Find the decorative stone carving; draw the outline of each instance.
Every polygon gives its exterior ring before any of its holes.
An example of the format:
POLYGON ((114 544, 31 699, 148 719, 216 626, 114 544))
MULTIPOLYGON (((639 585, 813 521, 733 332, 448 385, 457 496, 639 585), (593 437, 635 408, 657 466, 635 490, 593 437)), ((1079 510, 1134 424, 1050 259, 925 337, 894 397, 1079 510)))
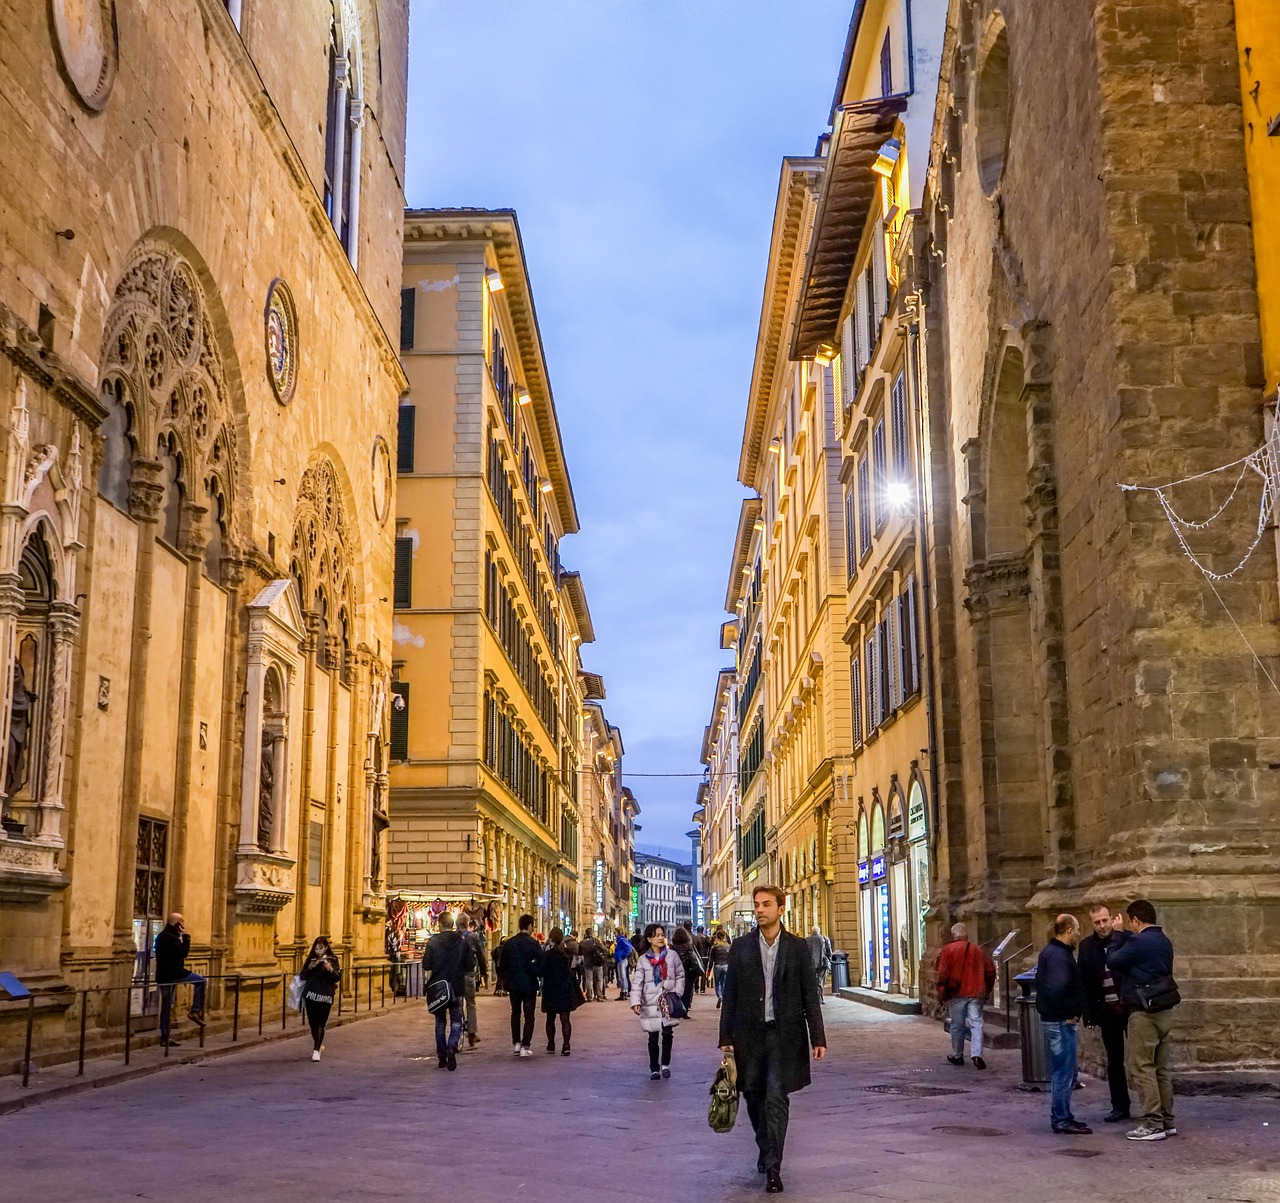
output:
POLYGON ((351 553, 353 545, 336 471, 328 458, 319 458, 303 474, 295 515, 291 564, 291 571, 298 585, 302 608, 309 614, 323 614, 328 628, 346 644, 346 629, 354 610, 354 591, 351 553))
POLYGON ((118 41, 114 0, 53 0, 50 6, 54 39, 63 73, 78 99, 91 111, 100 111, 105 107, 113 86, 118 64, 118 41))
POLYGON ((375 518, 380 525, 385 524, 390 511, 393 480, 390 450, 387 440, 380 434, 375 437, 372 453, 372 493, 375 518))
POLYGON ((240 853, 237 858, 237 878, 234 890, 238 913, 243 916, 272 917, 293 899, 295 892, 293 871, 296 861, 287 857, 258 851, 250 854, 240 853))
POLYGON ((298 330, 296 308, 289 288, 283 280, 277 278, 269 285, 265 315, 265 339, 268 375, 277 401, 287 405, 295 393, 298 370, 298 330))

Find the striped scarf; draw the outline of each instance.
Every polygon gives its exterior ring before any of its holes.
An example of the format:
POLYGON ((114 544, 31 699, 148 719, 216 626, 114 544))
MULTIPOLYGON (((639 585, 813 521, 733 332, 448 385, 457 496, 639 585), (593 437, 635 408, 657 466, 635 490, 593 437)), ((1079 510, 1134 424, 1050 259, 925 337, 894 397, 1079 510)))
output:
POLYGON ((658 986, 667 979, 668 973, 666 961, 667 951, 665 947, 660 955, 656 957, 650 952, 645 955, 652 969, 653 977, 653 983, 658 986))

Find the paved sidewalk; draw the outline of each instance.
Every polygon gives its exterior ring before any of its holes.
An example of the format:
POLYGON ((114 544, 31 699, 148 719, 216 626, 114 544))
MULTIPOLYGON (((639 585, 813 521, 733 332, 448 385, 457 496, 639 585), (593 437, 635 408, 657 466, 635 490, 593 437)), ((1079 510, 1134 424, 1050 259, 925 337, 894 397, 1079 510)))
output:
MULTIPOLYGON (((664 1203, 718 1203, 762 1196, 745 1108, 735 1132, 719 1137, 706 1126, 707 1089, 717 1062, 715 1012, 704 998, 676 1035, 673 1079, 651 1084, 639 1024, 622 1003, 587 1004, 574 1015, 574 1052, 569 1059, 544 1053, 540 1015, 532 1060, 511 1055, 504 998, 481 1000, 481 1046, 461 1057, 457 1073, 437 1070, 428 1019, 421 1005, 331 1032, 322 1063, 310 1063, 307 1041, 284 1041, 45 1104, 0 1119, 6 1198, 59 1201, 194 1198, 289 1201, 446 1198, 453 1203, 487 1203, 514 1198, 539 1203, 576 1203, 634 1196, 657 1169, 646 1160, 657 1156, 677 1184, 664 1203)), ((1134 1200, 1280 1203, 1280 1101, 1273 1098, 1178 1097, 1180 1137, 1157 1144, 1131 1144, 1110 1124, 1089 1138, 1056 1137, 1048 1129, 1047 1096, 1021 1092, 1018 1052, 992 1052, 987 1073, 945 1064, 946 1040, 936 1023, 828 999, 830 1060, 815 1068, 815 1085, 794 1097, 784 1176, 788 1195, 807 1200, 889 1199, 913 1203, 1130 1203, 1134 1200)), ((1076 1095, 1078 1115, 1095 1120, 1108 1108, 1104 1091, 1093 1085, 1076 1095)))

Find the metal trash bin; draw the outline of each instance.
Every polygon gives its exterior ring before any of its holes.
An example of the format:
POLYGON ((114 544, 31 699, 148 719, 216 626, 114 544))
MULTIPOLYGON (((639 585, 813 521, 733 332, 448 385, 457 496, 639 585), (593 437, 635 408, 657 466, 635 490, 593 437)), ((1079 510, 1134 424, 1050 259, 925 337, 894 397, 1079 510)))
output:
POLYGON ((1036 970, 1032 969, 1014 977, 1021 993, 1016 1001, 1018 1006, 1023 1079, 1025 1084, 1044 1085, 1050 1082, 1050 1060, 1046 1036, 1039 1013, 1035 1005, 1035 992, 1036 970))
POLYGON ((848 954, 842 951, 836 951, 832 953, 831 968, 832 990, 833 994, 838 993, 841 989, 850 987, 849 964, 848 954))

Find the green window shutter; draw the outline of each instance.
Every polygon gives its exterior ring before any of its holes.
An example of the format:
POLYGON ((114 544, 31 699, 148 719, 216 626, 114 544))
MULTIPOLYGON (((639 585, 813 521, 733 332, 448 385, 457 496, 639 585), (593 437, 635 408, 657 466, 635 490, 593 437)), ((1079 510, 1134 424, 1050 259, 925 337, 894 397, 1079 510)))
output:
POLYGON ((398 537, 395 542, 394 591, 394 607, 398 609, 410 608, 412 604, 412 582, 413 540, 406 537, 398 537))
POLYGON ((401 316, 400 349, 403 351, 412 349, 414 345, 415 327, 415 307, 416 293, 414 287, 401 288, 401 316))
POLYGON ((391 760, 396 761, 404 761, 408 759, 409 701, 410 685, 406 683, 392 683, 392 705, 390 715, 390 730, 391 760))

